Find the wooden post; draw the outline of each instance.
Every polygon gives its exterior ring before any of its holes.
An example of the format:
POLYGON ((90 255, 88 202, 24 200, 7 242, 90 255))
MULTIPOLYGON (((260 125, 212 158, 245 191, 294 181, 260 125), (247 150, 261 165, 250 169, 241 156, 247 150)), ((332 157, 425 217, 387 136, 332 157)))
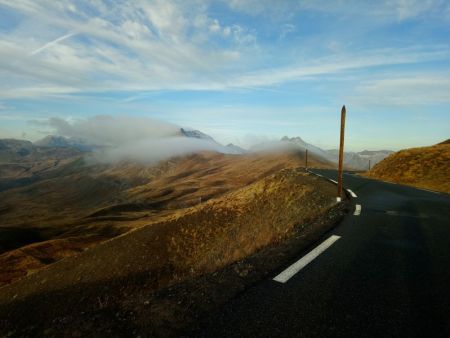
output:
POLYGON ((305 169, 308 169, 308 151, 309 150, 305 149, 305 169))
POLYGON ((371 161, 369 158, 369 167, 368 169, 370 172, 371 168, 371 161))
POLYGON ((344 105, 341 110, 341 120, 340 139, 339 158, 338 179, 338 191, 337 196, 342 199, 343 179, 343 171, 344 149, 344 144, 345 128, 345 124, 346 110, 345 105, 344 105))

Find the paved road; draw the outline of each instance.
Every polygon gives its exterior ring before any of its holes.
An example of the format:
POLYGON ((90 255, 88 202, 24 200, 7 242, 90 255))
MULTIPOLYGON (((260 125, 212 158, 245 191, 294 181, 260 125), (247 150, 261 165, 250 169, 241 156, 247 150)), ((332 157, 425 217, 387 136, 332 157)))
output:
MULTIPOLYGON (((355 209, 356 204, 361 205, 361 214, 357 216, 350 214, 334 229, 324 237, 324 241, 333 235, 342 236, 338 240, 284 284, 275 281, 271 278, 252 287, 214 313, 201 324, 201 329, 193 335, 211 337, 442 337, 450 337, 450 196, 363 178, 350 174, 344 174, 344 185, 357 195, 352 202, 355 209)), ((314 170, 330 178, 336 178, 336 171, 326 170, 314 170)))

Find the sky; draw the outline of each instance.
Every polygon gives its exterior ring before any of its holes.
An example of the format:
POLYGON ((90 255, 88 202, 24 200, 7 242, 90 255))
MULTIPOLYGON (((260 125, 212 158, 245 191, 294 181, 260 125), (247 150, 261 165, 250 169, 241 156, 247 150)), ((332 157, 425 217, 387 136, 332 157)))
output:
POLYGON ((434 144, 450 137, 450 0, 382 0, 376 1, 272 0, 160 0, 148 1, 0 0, 0 138, 21 138, 37 140, 54 131, 46 122, 56 117, 71 123, 101 115, 125 118, 151 118, 202 131, 224 144, 231 143, 246 147, 256 143, 288 136, 301 136, 305 141, 326 149, 338 148, 340 111, 343 104, 347 106, 346 149, 356 151, 367 149, 397 149, 434 144))

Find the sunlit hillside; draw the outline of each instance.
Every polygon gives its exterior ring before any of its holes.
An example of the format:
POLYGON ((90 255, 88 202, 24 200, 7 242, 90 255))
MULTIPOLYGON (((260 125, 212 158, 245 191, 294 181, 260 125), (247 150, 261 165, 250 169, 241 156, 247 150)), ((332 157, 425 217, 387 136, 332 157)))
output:
MULTIPOLYGON (((183 215, 190 208, 255 182, 282 169, 302 166, 304 162, 303 153, 290 152, 231 155, 207 152, 169 159, 156 165, 146 165, 128 162, 113 164, 86 165, 79 159, 62 167, 59 171, 36 182, 19 188, 6 190, 0 193, 0 213, 2 217, 2 225, 0 229, 0 285, 13 281, 33 271, 38 270, 61 259, 78 253, 101 242, 142 226, 162 221, 170 217, 183 215)), ((310 161, 311 166, 329 167, 331 163, 312 157, 310 161)))
POLYGON ((450 193, 450 140, 432 146, 426 147, 405 149, 391 155, 375 166, 368 174, 368 176, 392 182, 399 183, 442 192, 450 193))

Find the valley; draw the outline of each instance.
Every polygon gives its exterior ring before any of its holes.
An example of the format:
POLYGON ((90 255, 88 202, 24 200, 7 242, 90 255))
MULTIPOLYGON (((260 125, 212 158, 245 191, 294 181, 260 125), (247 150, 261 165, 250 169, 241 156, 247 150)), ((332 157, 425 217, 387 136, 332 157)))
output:
MULTIPOLYGON (((35 181, 21 187, 0 192, 1 231, 0 252, 0 284, 10 283, 59 260, 76 254, 101 242, 140 227, 183 215, 192 207, 244 187, 280 170, 301 166, 304 160, 301 153, 290 152, 237 155, 205 152, 167 159, 153 166, 131 162, 122 162, 114 164, 89 164, 89 157, 71 156, 61 159, 49 159, 37 163, 45 169, 26 174, 19 172, 14 177, 32 177, 35 181), (59 161, 56 167, 52 161, 59 161)), ((312 165, 330 167, 330 163, 321 159, 312 159, 312 165)), ((66 154, 68 149, 61 148, 66 154)), ((24 160, 24 165, 31 165, 24 160)))

